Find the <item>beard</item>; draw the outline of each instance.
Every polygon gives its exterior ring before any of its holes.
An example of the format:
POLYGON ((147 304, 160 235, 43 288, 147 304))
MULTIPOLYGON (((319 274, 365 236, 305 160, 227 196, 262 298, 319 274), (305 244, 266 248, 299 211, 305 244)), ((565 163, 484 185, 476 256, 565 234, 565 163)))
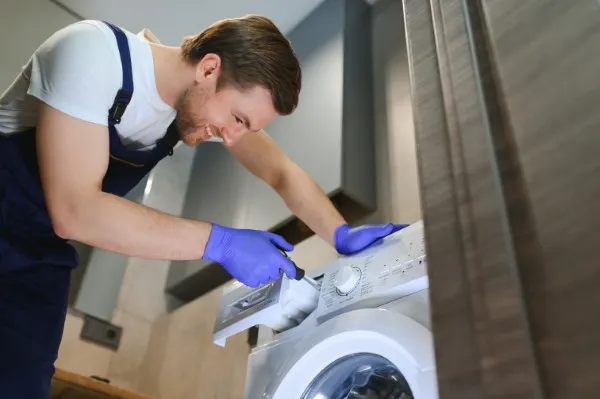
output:
POLYGON ((176 125, 178 129, 180 137, 186 143, 186 139, 201 127, 203 118, 199 113, 194 110, 201 109, 208 99, 208 91, 199 87, 196 82, 192 87, 185 90, 175 104, 176 116, 176 125))

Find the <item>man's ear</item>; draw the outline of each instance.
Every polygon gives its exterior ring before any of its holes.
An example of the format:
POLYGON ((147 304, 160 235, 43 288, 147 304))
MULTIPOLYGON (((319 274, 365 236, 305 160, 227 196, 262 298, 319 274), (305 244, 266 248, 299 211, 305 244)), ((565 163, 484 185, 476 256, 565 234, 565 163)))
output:
POLYGON ((213 53, 209 53, 202 58, 198 64, 196 72, 196 79, 198 82, 203 80, 212 79, 216 79, 220 70, 221 63, 221 59, 218 55, 213 53))

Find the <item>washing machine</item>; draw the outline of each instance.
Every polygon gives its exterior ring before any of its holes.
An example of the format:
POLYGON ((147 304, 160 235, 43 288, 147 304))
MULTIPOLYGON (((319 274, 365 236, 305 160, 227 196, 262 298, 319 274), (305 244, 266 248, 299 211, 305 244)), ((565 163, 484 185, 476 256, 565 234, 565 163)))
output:
POLYGON ((300 281, 284 278, 254 289, 235 283, 224 288, 214 330, 214 342, 224 347, 228 337, 255 326, 259 328, 257 344, 249 355, 244 399, 376 399, 438 399, 432 335, 430 329, 427 266, 422 222, 418 222, 387 237, 359 254, 339 258, 308 273, 311 278, 300 281))

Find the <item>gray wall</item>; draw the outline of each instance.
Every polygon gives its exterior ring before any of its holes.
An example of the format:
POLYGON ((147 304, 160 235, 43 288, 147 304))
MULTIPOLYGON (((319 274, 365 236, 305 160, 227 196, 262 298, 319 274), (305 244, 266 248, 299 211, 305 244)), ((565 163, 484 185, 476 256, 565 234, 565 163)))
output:
POLYGON ((66 25, 77 21, 77 19, 68 14, 47 0, 1 0, 0 5, 0 31, 2 35, 0 42, 0 52, 1 56, 0 69, 0 92, 4 91, 12 82, 38 46, 50 35, 66 25), (20 34, 20 32, 27 32, 27 34, 20 34))
MULTIPOLYGON (((278 118, 265 129, 290 158, 302 166, 317 182, 327 194, 340 186, 341 172, 341 147, 343 91, 343 36, 345 9, 343 0, 327 0, 291 32, 289 38, 302 64, 303 81, 299 107, 292 115, 278 118)), ((271 229, 273 219, 282 221, 292 216, 285 204, 271 188, 260 182, 252 182, 248 187, 248 203, 244 224, 261 229, 271 229)))
MULTIPOLYGON (((330 195, 339 190, 368 208, 372 208, 375 200, 373 125, 373 80, 371 68, 371 22, 370 7, 362 0, 327 0, 288 35, 302 64, 303 82, 298 109, 291 115, 277 119, 266 128, 270 135, 287 154, 315 179, 324 192, 330 195)), ((293 216, 279 196, 264 184, 249 184, 246 225, 262 229, 272 229, 274 225, 293 216)))
MULTIPOLYGON (((341 132, 342 150, 342 185, 348 196, 365 204, 369 204, 371 209, 376 209, 376 182, 374 170, 375 166, 374 123, 374 101, 373 96, 374 92, 372 60, 373 53, 372 46, 372 28, 373 30, 371 7, 363 0, 348 0, 345 7, 343 59, 343 108, 341 132)), ((350 223, 356 222, 351 219, 350 223)))
MULTIPOLYGON (((412 108, 410 92, 408 62, 401 0, 379 0, 371 9, 372 24, 372 58, 374 86, 374 109, 377 192, 378 203, 376 212, 363 219, 361 223, 383 223, 391 221, 398 223, 412 223, 422 219, 412 108)), ((331 246, 316 235, 297 245, 292 255, 295 262, 304 266, 308 270, 328 262, 338 256, 331 246)))
POLYGON ((421 219, 421 208, 414 127, 410 89, 410 80, 402 4, 402 0, 380 0, 372 7, 372 33, 376 150, 377 165, 378 195, 378 211, 375 217, 382 221, 392 220, 396 222, 411 223, 421 219))

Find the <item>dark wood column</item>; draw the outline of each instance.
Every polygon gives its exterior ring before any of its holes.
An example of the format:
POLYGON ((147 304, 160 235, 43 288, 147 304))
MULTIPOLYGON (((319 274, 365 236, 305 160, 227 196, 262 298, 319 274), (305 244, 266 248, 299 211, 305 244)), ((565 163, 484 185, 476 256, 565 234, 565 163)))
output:
POLYGON ((429 258, 432 311, 441 398, 600 398, 600 80, 600 6, 597 1, 489 0, 404 0, 423 208, 429 258))

